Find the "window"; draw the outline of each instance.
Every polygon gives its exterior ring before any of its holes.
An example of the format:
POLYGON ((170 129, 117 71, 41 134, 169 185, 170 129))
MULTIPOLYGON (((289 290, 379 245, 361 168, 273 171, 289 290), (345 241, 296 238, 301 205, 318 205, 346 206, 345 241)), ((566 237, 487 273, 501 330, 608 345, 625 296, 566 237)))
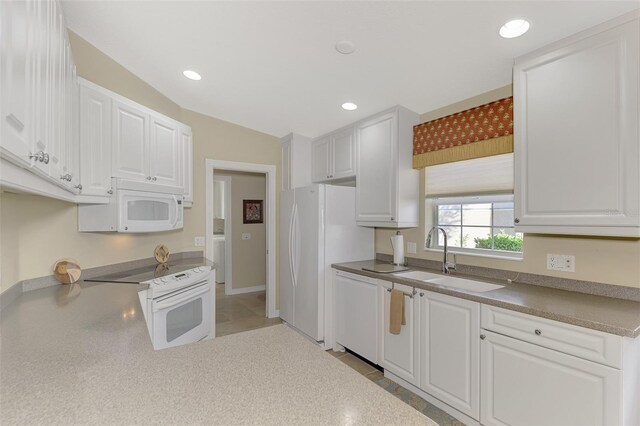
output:
MULTIPOLYGON (((434 198, 429 200, 434 208, 434 226, 441 227, 446 231, 448 245, 452 252, 486 254, 515 257, 521 257, 523 242, 523 234, 515 232, 514 223, 514 210, 513 195, 486 195, 484 196, 473 196, 434 198)), ((430 247, 442 248, 444 244, 444 238, 442 233, 438 233, 437 242, 434 236, 430 247)))

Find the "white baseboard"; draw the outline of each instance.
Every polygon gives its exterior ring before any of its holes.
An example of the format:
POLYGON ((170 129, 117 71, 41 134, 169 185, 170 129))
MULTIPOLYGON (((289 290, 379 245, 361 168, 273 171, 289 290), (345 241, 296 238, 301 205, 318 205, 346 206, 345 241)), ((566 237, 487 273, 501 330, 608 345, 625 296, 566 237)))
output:
POLYGON ((231 295, 234 295, 248 293, 254 292, 265 291, 267 286, 263 285, 259 285, 257 286, 238 288, 232 288, 230 292, 227 294, 231 295))

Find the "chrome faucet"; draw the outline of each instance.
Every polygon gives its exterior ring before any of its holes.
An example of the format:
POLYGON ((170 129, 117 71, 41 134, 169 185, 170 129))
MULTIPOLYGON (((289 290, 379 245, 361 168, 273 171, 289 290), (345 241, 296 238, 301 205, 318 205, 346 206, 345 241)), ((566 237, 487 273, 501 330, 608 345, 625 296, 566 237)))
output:
POLYGON ((442 231, 443 236, 444 240, 444 252, 443 261, 441 269, 443 273, 447 274, 456 269, 455 258, 455 253, 454 256, 454 263, 447 262, 448 254, 447 235, 445 230, 441 227, 434 227, 430 229, 430 230, 427 236, 426 245, 428 248, 431 244, 431 240, 433 231, 442 231))

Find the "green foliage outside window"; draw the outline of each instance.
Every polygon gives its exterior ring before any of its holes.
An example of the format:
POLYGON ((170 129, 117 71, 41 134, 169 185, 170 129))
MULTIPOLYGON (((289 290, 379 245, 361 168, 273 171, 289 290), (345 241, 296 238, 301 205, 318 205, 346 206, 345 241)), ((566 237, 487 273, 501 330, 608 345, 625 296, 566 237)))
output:
POLYGON ((492 239, 490 235, 485 238, 474 238, 476 248, 499 250, 505 251, 522 252, 523 240, 520 236, 507 234, 502 231, 498 234, 494 235, 493 240, 493 248, 492 245, 492 239))

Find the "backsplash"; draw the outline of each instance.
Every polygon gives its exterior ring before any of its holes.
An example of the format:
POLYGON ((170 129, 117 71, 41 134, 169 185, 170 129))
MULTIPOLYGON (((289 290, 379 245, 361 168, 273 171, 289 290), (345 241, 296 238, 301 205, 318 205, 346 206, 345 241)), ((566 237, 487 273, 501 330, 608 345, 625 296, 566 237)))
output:
MULTIPOLYGON (((511 280, 515 283, 535 285, 563 290, 595 295, 635 301, 640 301, 640 288, 637 288, 607 284, 589 281, 569 279, 542 275, 476 266, 466 265, 457 263, 455 273, 475 276, 483 278, 501 280, 511 280)), ((408 266, 439 270, 442 264, 441 261, 407 257, 408 266)), ((388 254, 380 253, 376 253, 376 260, 392 262, 393 256, 388 254)))

